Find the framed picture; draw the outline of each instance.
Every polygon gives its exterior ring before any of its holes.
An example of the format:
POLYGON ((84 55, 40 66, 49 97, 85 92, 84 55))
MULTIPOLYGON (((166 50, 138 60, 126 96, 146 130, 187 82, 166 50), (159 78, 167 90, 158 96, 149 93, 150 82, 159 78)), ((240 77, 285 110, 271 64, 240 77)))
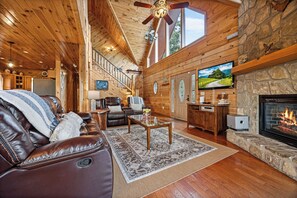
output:
POLYGON ((96 90, 108 90, 108 81, 104 80, 96 80, 96 90))

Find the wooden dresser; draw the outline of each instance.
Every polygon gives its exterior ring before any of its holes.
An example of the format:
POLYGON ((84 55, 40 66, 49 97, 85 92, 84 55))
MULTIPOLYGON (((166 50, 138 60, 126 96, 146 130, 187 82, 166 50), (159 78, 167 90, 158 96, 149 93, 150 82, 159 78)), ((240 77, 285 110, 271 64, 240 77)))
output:
POLYGON ((190 124, 191 125, 202 129, 203 130, 207 130, 213 132, 216 137, 218 133, 227 129, 227 117, 226 119, 228 112, 228 104, 221 105, 207 104, 196 104, 188 103, 187 110, 187 127, 188 129, 190 124))

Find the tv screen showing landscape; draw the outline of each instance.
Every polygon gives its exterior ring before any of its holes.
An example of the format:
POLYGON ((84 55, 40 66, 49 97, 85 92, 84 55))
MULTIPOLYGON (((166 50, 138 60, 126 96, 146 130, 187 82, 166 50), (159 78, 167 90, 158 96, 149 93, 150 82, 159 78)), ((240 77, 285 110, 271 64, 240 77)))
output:
POLYGON ((96 89, 99 90, 108 90, 108 81, 102 80, 96 80, 96 89))
POLYGON ((233 60, 232 62, 229 62, 217 65, 207 68, 199 70, 198 71, 198 89, 209 89, 224 88, 233 87, 233 76, 231 72, 231 70, 234 64, 233 60))

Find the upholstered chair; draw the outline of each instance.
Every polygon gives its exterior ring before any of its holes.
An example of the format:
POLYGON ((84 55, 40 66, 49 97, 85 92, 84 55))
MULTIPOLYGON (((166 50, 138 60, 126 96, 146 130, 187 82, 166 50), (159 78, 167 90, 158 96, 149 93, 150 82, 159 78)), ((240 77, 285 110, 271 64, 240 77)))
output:
POLYGON ((107 119, 107 125, 108 127, 113 126, 122 125, 126 124, 125 119, 126 116, 125 113, 122 108, 123 104, 122 106, 121 99, 118 97, 106 97, 105 99, 105 103, 106 107, 111 111, 108 112, 107 119))
POLYGON ((146 106, 142 97, 137 96, 127 97, 129 107, 133 110, 134 113, 132 114, 141 114, 143 113, 143 109, 147 108, 150 109, 150 107, 146 106))

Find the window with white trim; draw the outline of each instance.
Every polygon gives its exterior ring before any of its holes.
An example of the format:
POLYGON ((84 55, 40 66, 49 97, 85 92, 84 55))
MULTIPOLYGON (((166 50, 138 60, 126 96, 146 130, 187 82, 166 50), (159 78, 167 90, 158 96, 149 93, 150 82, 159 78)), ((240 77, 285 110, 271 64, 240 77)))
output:
POLYGON ((174 22, 170 26, 166 24, 164 20, 162 20, 160 27, 158 31, 158 42, 157 47, 154 42, 151 47, 152 47, 151 53, 148 56, 150 60, 147 66, 148 67, 151 65, 156 63, 166 57, 178 51, 184 47, 191 44, 205 36, 206 22, 206 14, 202 12, 195 9, 189 8, 180 9, 170 10, 169 14, 174 22), (159 58, 156 60, 157 56, 159 58))

